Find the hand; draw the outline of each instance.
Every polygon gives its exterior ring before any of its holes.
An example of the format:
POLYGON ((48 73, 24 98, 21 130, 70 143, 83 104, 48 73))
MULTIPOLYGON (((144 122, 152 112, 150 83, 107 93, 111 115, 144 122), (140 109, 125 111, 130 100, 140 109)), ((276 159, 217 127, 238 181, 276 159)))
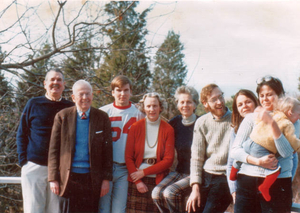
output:
POLYGON ((53 193, 57 195, 59 195, 59 185, 58 181, 51 181, 50 184, 50 188, 53 193))
POLYGON ((196 207, 200 207, 200 186, 198 184, 194 184, 192 187, 192 191, 188 199, 186 206, 186 211, 188 211, 188 213, 190 213, 192 209, 195 213, 196 211, 196 207))
POLYGON ((233 192, 232 194, 233 204, 235 204, 236 198, 236 192, 233 192))
POLYGON ((139 170, 135 172, 134 171, 131 175, 130 173, 130 176, 134 183, 135 182, 138 180, 142 179, 145 175, 144 176, 144 171, 142 170, 137 169, 139 170))
POLYGON ((270 154, 266 156, 264 156, 258 159, 259 161, 259 166, 264 167, 264 168, 273 170, 277 168, 278 162, 278 161, 274 154, 270 154))
POLYGON ((148 191, 148 187, 142 182, 140 182, 136 184, 137 190, 141 193, 146 193, 148 191))
POLYGON ((268 111, 262 107, 260 106, 258 106, 255 110, 256 116, 257 114, 257 119, 262 121, 267 124, 272 124, 273 120, 272 116, 270 115, 269 111, 268 111))
POLYGON ((109 189, 110 185, 108 180, 103 180, 102 183, 100 197, 102 197, 106 195, 109 191, 109 189))

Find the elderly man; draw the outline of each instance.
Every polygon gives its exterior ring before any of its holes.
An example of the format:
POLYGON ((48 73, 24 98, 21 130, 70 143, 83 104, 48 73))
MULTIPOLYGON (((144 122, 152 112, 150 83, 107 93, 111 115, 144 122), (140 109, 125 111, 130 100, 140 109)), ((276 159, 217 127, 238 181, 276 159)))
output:
POLYGON ((78 80, 73 86, 73 91, 72 98, 76 106, 65 109, 59 112, 55 117, 49 149, 48 178, 52 192, 68 199, 69 207, 69 212, 97 212, 98 208, 99 198, 105 195, 109 190, 109 181, 112 180, 112 141, 110 120, 105 112, 91 107, 93 97, 91 84, 84 80, 78 80))
POLYGON ((58 69, 52 69, 45 75, 44 87, 46 90, 46 95, 30 99, 26 105, 22 114, 17 134, 17 150, 19 159, 19 163, 22 168, 21 173, 21 177, 24 212, 27 213, 32 213, 59 212, 58 197, 50 191, 49 184, 47 180, 48 174, 48 170, 47 166, 48 160, 48 150, 52 126, 55 114, 60 111, 60 110, 74 105, 73 103, 62 98, 62 94, 65 84, 62 72, 58 69))
POLYGON ((187 208, 188 212, 192 211, 209 213, 214 212, 224 212, 232 200, 226 178, 226 171, 231 129, 231 113, 225 106, 225 101, 221 90, 216 84, 210 84, 201 89, 201 101, 208 113, 198 118, 195 124, 193 137, 191 163, 190 184, 192 187, 192 192, 187 203, 187 208))

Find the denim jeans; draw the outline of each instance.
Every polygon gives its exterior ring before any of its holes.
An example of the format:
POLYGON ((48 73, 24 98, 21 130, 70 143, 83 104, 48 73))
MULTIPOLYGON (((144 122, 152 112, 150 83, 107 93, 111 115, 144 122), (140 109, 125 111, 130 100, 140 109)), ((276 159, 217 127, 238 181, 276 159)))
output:
POLYGON ((203 177, 203 182, 200 189, 201 197, 201 201, 200 210, 196 212, 210 213, 215 212, 213 213, 225 212, 225 211, 231 202, 232 200, 232 196, 231 196, 227 182, 227 179, 225 175, 215 175, 204 172, 203 177))
POLYGON ((239 173, 237 181, 236 201, 235 205, 234 212, 253 213, 251 212, 261 213, 259 212, 270 213, 276 213, 274 212, 281 213, 290 212, 292 203, 292 197, 291 178, 278 178, 275 182, 270 189, 271 200, 269 202, 265 201, 261 194, 260 194, 258 190, 258 186, 263 182, 264 178, 255 177, 247 176, 239 173))
POLYGON ((110 186, 109 191, 105 196, 100 198, 99 207, 99 213, 125 213, 126 209, 127 196, 128 186, 128 180, 127 182, 128 175, 128 171, 126 165, 122 165, 115 163, 113 165, 113 181, 110 182, 110 186))

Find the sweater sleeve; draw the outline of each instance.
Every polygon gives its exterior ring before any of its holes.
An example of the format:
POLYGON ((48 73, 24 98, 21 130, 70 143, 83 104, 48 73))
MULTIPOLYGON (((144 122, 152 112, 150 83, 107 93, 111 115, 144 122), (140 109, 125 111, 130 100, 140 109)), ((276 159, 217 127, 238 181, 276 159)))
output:
POLYGON ((239 128, 235 139, 232 147, 230 157, 244 163, 247 163, 247 159, 248 153, 246 153, 243 147, 243 143, 249 139, 251 133, 254 125, 254 115, 252 112, 251 114, 247 114, 245 118, 243 120, 239 128))
POLYGON ((162 134, 164 138, 159 139, 165 141, 165 143, 164 152, 161 160, 155 164, 145 169, 144 168, 144 172, 145 176, 153 174, 157 174, 163 172, 167 170, 172 166, 174 158, 174 151, 175 153, 174 146, 174 140, 175 142, 174 132, 173 128, 170 126, 171 127, 167 128, 162 127, 162 130, 167 132, 163 133, 165 134, 162 134))
POLYGON ((17 133, 16 139, 17 145, 17 149, 19 161, 20 166, 22 166, 26 164, 27 162, 27 148, 29 140, 28 141, 29 131, 29 118, 28 120, 29 114, 29 106, 31 102, 30 100, 26 105, 21 116, 21 118, 17 133))
POLYGON ((193 140, 191 150, 191 159, 190 172, 191 170, 190 177, 190 185, 194 184, 195 183, 202 184, 202 177, 203 167, 205 159, 206 141, 204 136, 200 129, 201 123, 201 119, 198 119, 195 124, 194 129, 193 140))
MULTIPOLYGON (((134 156, 135 156, 135 147, 136 137, 135 129, 136 125, 132 125, 128 134, 127 139, 125 151, 125 160, 129 175, 136 171, 137 171, 135 164, 135 160, 136 160, 134 156)), ((142 181, 138 180, 137 183, 142 181)))
POLYGON ((233 163, 234 159, 230 157, 231 150, 232 146, 233 143, 235 138, 235 134, 234 129, 232 129, 231 134, 230 141, 230 145, 228 158, 226 174, 227 178, 227 180, 230 191, 231 194, 235 192, 236 192, 237 186, 237 185, 236 181, 232 181, 229 179, 233 163))

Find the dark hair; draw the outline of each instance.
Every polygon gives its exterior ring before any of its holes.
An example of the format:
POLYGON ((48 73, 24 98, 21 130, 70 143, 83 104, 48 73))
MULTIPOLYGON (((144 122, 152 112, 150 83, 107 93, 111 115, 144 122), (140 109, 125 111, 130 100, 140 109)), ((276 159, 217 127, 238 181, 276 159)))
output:
POLYGON ((259 96, 260 89, 265 85, 270 87, 277 95, 279 97, 280 97, 284 96, 285 92, 281 81, 277 78, 270 76, 266 76, 257 80, 257 87, 256 91, 258 96, 259 96))
POLYGON ((234 129, 235 133, 237 133, 237 131, 241 123, 244 118, 242 117, 238 111, 237 104, 237 102, 236 101, 238 96, 243 95, 249 98, 254 102, 256 108, 259 104, 258 100, 257 98, 253 92, 249 90, 245 89, 240 89, 235 95, 233 99, 232 110, 233 108, 231 120, 232 124, 232 126, 234 129))
POLYGON ((51 68, 51 69, 47 71, 45 77, 45 81, 49 80, 46 78, 48 78, 48 74, 53 71, 61 74, 62 75, 62 79, 64 82, 64 76, 62 70, 58 68, 51 68))

